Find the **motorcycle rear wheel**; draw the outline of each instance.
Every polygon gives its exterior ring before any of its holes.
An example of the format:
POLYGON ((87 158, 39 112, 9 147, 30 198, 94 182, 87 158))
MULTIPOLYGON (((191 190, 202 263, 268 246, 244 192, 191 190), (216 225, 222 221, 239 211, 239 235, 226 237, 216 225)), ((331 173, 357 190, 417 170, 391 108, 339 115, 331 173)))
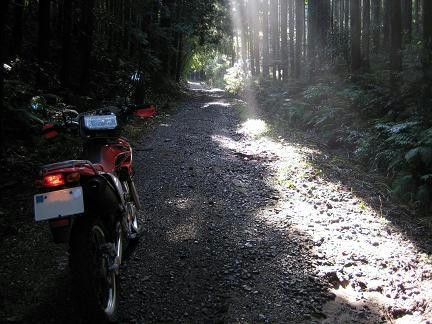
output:
POLYGON ((74 297, 79 313, 85 320, 99 322, 116 322, 118 318, 119 298, 119 284, 118 271, 109 268, 113 262, 108 261, 107 244, 113 244, 113 252, 117 257, 121 258, 123 241, 121 229, 119 232, 114 229, 109 231, 107 226, 103 221, 98 218, 94 218, 86 217, 75 224, 71 239, 71 246, 70 255, 73 283, 74 297))

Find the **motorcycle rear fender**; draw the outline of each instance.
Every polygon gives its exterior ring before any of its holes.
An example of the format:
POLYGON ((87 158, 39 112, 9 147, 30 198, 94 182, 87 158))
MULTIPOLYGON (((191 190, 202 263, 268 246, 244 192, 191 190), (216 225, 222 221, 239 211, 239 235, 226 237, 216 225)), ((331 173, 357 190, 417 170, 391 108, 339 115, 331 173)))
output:
POLYGON ((54 243, 58 244, 59 243, 65 243, 69 242, 70 235, 73 222, 73 217, 69 217, 69 218, 62 219, 64 222, 64 224, 60 224, 59 225, 58 220, 49 220, 51 235, 54 243))
POLYGON ((102 215, 117 215, 125 210, 124 203, 124 195, 120 183, 117 178, 107 173, 103 173, 92 177, 83 184, 84 202, 85 210, 91 214, 102 215))

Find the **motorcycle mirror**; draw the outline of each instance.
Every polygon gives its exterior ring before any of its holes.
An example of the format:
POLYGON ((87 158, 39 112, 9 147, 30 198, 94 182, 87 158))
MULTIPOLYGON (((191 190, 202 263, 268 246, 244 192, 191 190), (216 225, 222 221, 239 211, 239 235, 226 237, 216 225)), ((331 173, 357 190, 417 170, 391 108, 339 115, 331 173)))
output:
POLYGON ((36 96, 31 99, 31 109, 35 111, 40 112, 44 111, 46 109, 47 103, 45 98, 41 96, 36 96))

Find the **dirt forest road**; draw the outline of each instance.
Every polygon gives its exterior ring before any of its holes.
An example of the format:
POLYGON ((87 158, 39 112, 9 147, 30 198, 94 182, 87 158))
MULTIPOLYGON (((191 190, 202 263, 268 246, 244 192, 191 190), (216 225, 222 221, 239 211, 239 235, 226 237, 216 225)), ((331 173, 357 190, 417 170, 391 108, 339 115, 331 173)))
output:
MULTIPOLYGON (((266 136, 266 124, 257 118, 245 122, 234 107, 234 101, 220 91, 192 83, 194 94, 190 101, 162 122, 135 147, 136 183, 144 206, 143 219, 146 230, 139 244, 130 254, 122 270, 121 323, 181 322, 188 323, 427 323, 432 313, 432 270, 430 255, 419 250, 415 240, 405 235, 403 230, 385 218, 386 208, 374 209, 364 201, 366 195, 374 195, 378 180, 366 175, 360 177, 357 166, 340 162, 311 145, 304 145, 303 135, 294 131, 284 136, 266 136), (360 187, 364 188, 362 197, 357 194, 360 187)), ((68 295, 70 282, 65 251, 46 243, 47 233, 41 229, 37 235, 20 233, 5 240, 1 249, 2 265, 0 302, 6 322, 77 323, 68 295), (14 248, 20 235, 28 244, 14 248)), ((421 243, 431 244, 426 238, 421 243)))

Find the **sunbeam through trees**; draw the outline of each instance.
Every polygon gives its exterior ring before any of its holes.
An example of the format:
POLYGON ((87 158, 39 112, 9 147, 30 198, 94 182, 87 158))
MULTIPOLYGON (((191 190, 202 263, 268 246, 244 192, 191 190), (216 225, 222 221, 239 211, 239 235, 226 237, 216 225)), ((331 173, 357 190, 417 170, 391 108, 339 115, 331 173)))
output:
POLYGON ((79 323, 92 317, 128 323, 432 323, 432 0, 0 0, 0 259, 0 320, 10 323, 79 323), (142 235, 141 241, 126 248, 125 243, 142 235))

